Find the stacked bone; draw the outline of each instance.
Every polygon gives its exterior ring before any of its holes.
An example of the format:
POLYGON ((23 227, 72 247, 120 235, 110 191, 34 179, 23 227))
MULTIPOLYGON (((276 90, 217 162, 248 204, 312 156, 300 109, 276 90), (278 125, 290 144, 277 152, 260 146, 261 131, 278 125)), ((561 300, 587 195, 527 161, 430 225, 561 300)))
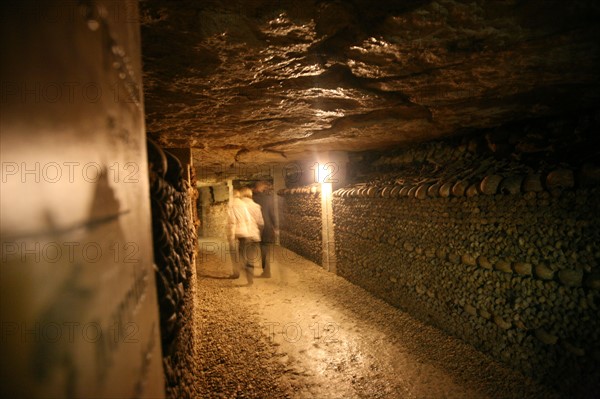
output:
POLYGON ((188 182, 183 178, 181 163, 173 156, 149 141, 150 186, 155 267, 163 354, 168 387, 178 385, 177 368, 181 368, 172 357, 178 335, 188 321, 184 314, 188 289, 195 270, 194 265, 196 243, 197 239, 190 199, 192 195, 188 182))
MULTIPOLYGON (((436 326, 468 342, 519 370, 559 386, 565 390, 597 390, 600 377, 600 204, 597 200, 600 190, 600 168, 592 162, 537 170, 516 167, 511 174, 500 162, 487 160, 483 173, 470 172, 466 167, 460 170, 462 176, 450 179, 445 169, 427 176, 411 174, 416 169, 423 170, 424 164, 407 164, 408 176, 385 177, 335 190, 333 202, 338 273, 387 301, 436 326)), ((449 162, 459 163, 454 156, 449 162)))
POLYGON ((183 305, 184 291, 187 287, 191 272, 196 238, 189 212, 187 192, 179 192, 158 176, 152 183, 152 206, 155 241, 154 254, 156 265, 158 294, 161 307, 161 327, 164 327, 163 342, 171 341, 178 328, 178 312, 183 305))
POLYGON ((520 194, 539 193, 545 191, 555 197, 559 196, 565 191, 576 189, 576 180, 581 182, 578 188, 591 188, 600 183, 600 167, 592 163, 588 163, 576 171, 565 168, 560 168, 553 170, 546 174, 538 173, 531 173, 527 175, 510 175, 504 176, 497 174, 489 174, 483 177, 472 177, 468 179, 447 180, 443 179, 430 179, 428 183, 412 184, 383 184, 371 185, 361 184, 336 190, 333 195, 337 197, 388 198, 401 198, 406 197, 423 199, 440 197, 444 198, 453 197, 472 197, 480 195, 511 194, 520 194))
POLYGON ((320 188, 316 185, 280 190, 278 193, 284 200, 280 223, 280 239, 281 245, 310 260, 318 264, 322 264, 322 234, 321 203, 320 188))

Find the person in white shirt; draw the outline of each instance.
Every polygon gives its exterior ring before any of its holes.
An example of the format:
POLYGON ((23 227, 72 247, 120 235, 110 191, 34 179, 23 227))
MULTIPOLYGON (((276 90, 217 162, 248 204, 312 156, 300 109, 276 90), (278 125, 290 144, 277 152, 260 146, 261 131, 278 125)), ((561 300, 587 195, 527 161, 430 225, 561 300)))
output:
POLYGON ((238 278, 242 264, 244 264, 248 285, 253 285, 254 263, 260 256, 259 244, 262 228, 264 224, 261 211, 259 205, 252 200, 252 190, 246 187, 239 190, 234 190, 233 200, 229 209, 229 233, 230 245, 234 246, 237 240, 239 257, 235 263, 234 278, 238 278))

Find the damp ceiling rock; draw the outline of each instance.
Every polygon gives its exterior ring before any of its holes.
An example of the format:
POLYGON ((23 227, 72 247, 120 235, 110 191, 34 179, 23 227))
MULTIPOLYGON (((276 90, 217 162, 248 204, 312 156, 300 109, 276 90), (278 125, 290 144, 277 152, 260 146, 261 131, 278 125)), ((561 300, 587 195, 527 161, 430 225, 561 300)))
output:
POLYGON ((575 112, 600 104, 600 23, 600 4, 594 0, 561 2, 537 0, 469 1, 364 0, 342 1, 258 0, 199 1, 141 0, 145 104, 148 134, 166 147, 192 147, 197 167, 223 167, 239 162, 282 162, 299 158, 312 151, 375 149, 438 138, 472 130, 496 127, 513 120, 575 112))

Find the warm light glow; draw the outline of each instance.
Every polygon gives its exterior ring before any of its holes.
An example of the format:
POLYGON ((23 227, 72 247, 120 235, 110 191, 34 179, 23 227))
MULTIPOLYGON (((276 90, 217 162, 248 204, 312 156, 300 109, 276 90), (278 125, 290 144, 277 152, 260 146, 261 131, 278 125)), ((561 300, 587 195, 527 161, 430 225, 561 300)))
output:
POLYGON ((330 199, 332 196, 332 183, 321 183, 321 194, 323 198, 325 198, 330 199))
POLYGON ((330 162, 319 160, 314 163, 310 168, 311 172, 312 170, 313 183, 318 183, 322 185, 325 183, 337 183, 337 179, 338 165, 334 162, 330 162))
POLYGON ((328 164, 320 163, 317 169, 317 181, 322 184, 326 181, 328 177, 331 173, 328 168, 327 165, 328 164))

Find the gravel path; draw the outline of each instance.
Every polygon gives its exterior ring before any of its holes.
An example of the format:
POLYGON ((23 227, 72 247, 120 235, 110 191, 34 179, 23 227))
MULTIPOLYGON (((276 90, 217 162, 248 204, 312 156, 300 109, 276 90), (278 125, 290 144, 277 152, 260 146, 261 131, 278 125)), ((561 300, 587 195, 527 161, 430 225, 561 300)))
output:
POLYGON ((523 398, 552 398, 558 396, 478 352, 471 347, 415 319, 369 294, 360 288, 281 247, 275 247, 273 277, 269 279, 255 278, 253 286, 247 286, 244 276, 236 280, 226 278, 232 270, 226 243, 203 238, 200 242, 197 325, 199 358, 194 380, 199 398, 523 398))

